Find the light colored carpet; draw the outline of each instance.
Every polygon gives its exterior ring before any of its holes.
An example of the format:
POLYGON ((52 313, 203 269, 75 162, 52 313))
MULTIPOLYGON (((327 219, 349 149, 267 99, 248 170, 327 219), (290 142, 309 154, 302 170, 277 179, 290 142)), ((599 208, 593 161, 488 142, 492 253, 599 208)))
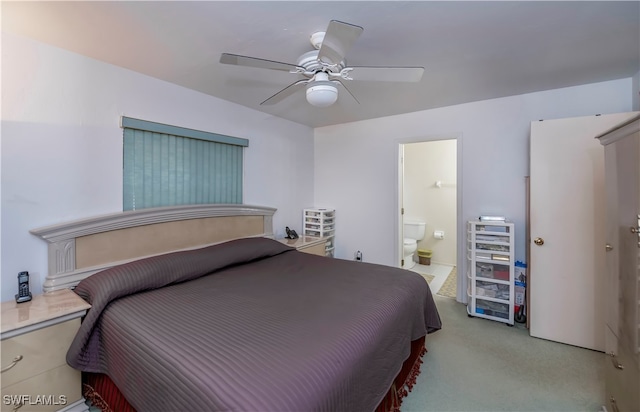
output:
POLYGON ((455 299, 457 294, 457 270, 455 266, 454 266, 451 271, 441 288, 438 290, 437 294, 443 296, 453 298, 455 299))
MULTIPOLYGON (((427 353, 423 358, 420 374, 413 389, 402 401, 401 412, 455 411, 460 412, 493 411, 567 412, 588 411, 600 411, 605 399, 603 357, 602 353, 530 337, 525 327, 509 327, 502 323, 466 316, 466 306, 452 299, 433 295, 443 323, 443 329, 426 337, 427 353)), ((91 407, 90 411, 99 412, 99 408, 91 407)))
POLYGON ((443 324, 443 329, 427 336, 426 341, 427 353, 415 386, 401 405, 402 412, 463 411, 599 411, 605 400, 604 381, 604 355, 598 352, 531 337, 525 327, 509 327, 502 323, 467 316, 466 306, 451 299, 435 295, 435 299, 443 324))

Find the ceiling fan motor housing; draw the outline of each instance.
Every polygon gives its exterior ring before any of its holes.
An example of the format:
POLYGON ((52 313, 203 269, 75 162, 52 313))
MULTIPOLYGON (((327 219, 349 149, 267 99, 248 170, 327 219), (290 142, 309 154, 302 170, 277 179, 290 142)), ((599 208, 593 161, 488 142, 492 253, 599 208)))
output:
POLYGON ((298 58, 297 65, 305 69, 305 73, 302 74, 310 78, 317 72, 324 71, 328 72, 337 73, 341 71, 346 65, 345 60, 335 65, 327 65, 322 63, 318 58, 319 50, 314 50, 305 53, 298 58))

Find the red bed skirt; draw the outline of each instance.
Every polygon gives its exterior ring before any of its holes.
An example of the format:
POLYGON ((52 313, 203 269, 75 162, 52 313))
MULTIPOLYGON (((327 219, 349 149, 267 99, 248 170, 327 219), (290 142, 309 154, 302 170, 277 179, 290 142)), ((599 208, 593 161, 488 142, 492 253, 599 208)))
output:
POLYGON ((422 358, 427 351, 424 344, 425 337, 416 340, 411 343, 411 352, 409 358, 405 360, 399 373, 394 380, 390 388, 380 404, 376 408, 375 412, 399 412, 402 399, 407 396, 415 384, 417 376, 420 374, 420 365, 423 363, 422 358))
MULTIPOLYGON (((424 344, 425 338, 423 337, 412 342, 410 356, 403 364, 401 370, 394 380, 390 388, 380 404, 376 408, 375 412, 399 412, 402 400, 412 389, 420 372, 420 366, 422 363, 422 356, 427 352, 424 344)), ((136 412, 113 382, 107 375, 91 373, 83 373, 83 393, 85 398, 104 412, 136 412)))

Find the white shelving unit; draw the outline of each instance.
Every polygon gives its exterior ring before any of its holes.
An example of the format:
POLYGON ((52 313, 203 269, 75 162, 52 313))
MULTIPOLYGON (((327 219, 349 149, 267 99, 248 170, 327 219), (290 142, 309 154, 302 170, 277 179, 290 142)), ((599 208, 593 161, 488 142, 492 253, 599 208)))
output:
POLYGON ((333 257, 335 248, 335 209, 317 208, 310 208, 308 209, 304 209, 303 220, 303 234, 308 236, 321 237, 326 239, 326 256, 333 257))
POLYGON ((515 299, 514 276, 514 223, 502 221, 486 221, 474 220, 468 222, 467 261, 467 290, 468 300, 467 311, 469 315, 506 323, 510 325, 514 325, 514 305, 515 299))

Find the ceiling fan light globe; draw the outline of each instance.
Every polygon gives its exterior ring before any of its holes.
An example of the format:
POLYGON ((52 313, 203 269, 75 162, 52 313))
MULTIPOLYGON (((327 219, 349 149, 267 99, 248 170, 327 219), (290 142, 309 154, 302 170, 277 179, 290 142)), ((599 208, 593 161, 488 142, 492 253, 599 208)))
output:
POLYGON ((308 102, 312 105, 318 107, 326 107, 330 106, 337 101, 338 95, 338 90, 334 85, 330 84, 308 84, 306 91, 306 97, 308 102))

